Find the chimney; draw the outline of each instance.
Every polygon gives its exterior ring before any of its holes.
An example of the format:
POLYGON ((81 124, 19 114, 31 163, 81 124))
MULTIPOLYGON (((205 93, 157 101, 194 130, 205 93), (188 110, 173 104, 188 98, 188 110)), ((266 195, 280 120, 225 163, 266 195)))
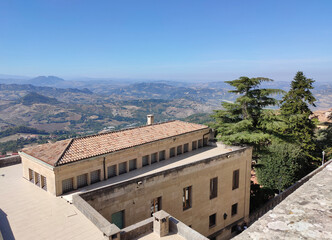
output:
POLYGON ((170 215, 166 212, 162 210, 153 214, 153 232, 157 234, 161 237, 168 235, 169 231, 169 217, 170 215))
POLYGON ((154 115, 150 114, 148 115, 147 116, 147 125, 152 125, 154 122, 154 115))

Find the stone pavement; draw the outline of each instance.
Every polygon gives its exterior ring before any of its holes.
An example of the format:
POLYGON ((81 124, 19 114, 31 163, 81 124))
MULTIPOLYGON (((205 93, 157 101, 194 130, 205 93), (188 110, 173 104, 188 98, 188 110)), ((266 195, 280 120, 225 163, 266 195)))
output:
POLYGON ((41 239, 60 240, 76 240, 88 239, 95 240, 104 239, 102 232, 81 213, 74 205, 67 203, 64 199, 53 196, 47 192, 22 178, 22 163, 8 167, 0 168, 0 229, 3 239, 8 240, 12 240, 31 239, 36 240, 41 239))
POLYGON ((262 217, 254 223, 246 230, 234 238, 236 240, 259 239, 332 239, 332 164, 328 164, 323 170, 312 177, 311 179, 289 196, 273 209, 268 212, 262 217))

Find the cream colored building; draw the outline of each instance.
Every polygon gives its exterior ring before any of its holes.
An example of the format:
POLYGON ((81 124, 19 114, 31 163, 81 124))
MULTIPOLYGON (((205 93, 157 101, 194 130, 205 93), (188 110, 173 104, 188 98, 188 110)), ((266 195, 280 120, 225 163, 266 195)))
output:
MULTIPOLYGON (((184 223, 210 239, 216 239, 229 238, 236 226, 247 220, 249 213, 251 157, 252 148, 240 147, 227 147, 212 143, 211 130, 207 126, 179 121, 173 121, 156 124, 152 122, 146 126, 120 131, 61 141, 53 144, 47 144, 23 150, 20 154, 22 158, 23 176, 36 185, 57 196, 64 194, 68 195, 75 191, 77 196, 72 198, 74 205, 79 203, 74 199, 81 198, 99 214, 98 218, 105 219, 122 229, 151 217, 154 212, 164 210, 184 223)), ((78 207, 83 213, 89 215, 82 208, 78 207)), ((86 216, 91 220, 96 217, 86 216)), ((97 222, 93 222, 97 226, 101 225, 97 222)))

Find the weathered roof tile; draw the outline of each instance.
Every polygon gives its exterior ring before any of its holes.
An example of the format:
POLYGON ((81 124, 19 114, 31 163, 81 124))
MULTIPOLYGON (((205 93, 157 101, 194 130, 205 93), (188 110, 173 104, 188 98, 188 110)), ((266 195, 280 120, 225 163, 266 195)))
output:
POLYGON ((54 143, 45 144, 21 150, 25 153, 43 161, 53 166, 61 165, 67 163, 73 162, 92 157, 112 152, 147 143, 187 133, 208 128, 207 126, 179 121, 171 121, 163 123, 150 125, 113 132, 72 139, 65 140, 54 143))

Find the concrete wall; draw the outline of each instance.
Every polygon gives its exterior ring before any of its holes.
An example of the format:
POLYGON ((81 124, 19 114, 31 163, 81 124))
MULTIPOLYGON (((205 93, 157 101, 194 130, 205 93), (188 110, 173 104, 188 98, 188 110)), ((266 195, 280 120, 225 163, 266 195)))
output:
POLYGON ((240 219, 248 219, 249 213, 250 185, 251 155, 252 151, 250 147, 226 153, 218 156, 175 168, 170 169, 160 173, 97 190, 80 195, 103 216, 111 222, 111 215, 119 211, 125 210, 125 217, 124 215, 125 226, 131 225, 151 217, 151 200, 160 197, 162 198, 162 209, 199 232, 205 236, 209 236, 214 233, 240 219), (192 207, 183 211, 183 188, 192 186, 192 207), (210 179, 218 176, 218 196, 210 201, 210 179), (232 191, 232 185, 233 171, 238 169, 240 170, 239 188, 232 191), (216 213, 216 225, 209 229, 209 216, 216 213), (238 210, 236 215, 231 216, 231 207, 234 203, 238 203, 238 210), (224 213, 227 213, 227 219, 223 218, 224 213), (138 185, 138 180, 143 183, 138 185))
POLYGON ((151 217, 147 219, 130 226, 121 230, 121 235, 120 233, 121 239, 122 240, 128 240, 135 239, 143 235, 145 235, 152 232, 153 230, 153 218, 151 217))
POLYGON ((11 156, 5 157, 0 159, 0 168, 13 165, 21 163, 21 157, 18 155, 13 155, 15 156, 11 156))
POLYGON ((205 237, 198 233, 188 226, 174 218, 175 217, 170 217, 169 220, 169 226, 170 232, 176 233, 186 239, 195 240, 207 240, 209 239, 205 237))

